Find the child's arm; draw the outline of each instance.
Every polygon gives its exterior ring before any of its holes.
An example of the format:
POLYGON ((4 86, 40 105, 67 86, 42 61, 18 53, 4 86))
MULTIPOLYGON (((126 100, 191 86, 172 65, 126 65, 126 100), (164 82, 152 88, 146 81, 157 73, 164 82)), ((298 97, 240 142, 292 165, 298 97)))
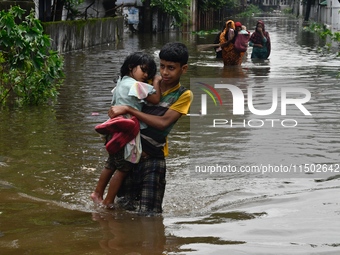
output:
POLYGON ((145 98, 146 101, 152 104, 158 104, 160 101, 161 96, 160 87, 161 76, 158 76, 158 75, 154 77, 153 82, 153 86, 156 91, 156 93, 151 94, 145 98))

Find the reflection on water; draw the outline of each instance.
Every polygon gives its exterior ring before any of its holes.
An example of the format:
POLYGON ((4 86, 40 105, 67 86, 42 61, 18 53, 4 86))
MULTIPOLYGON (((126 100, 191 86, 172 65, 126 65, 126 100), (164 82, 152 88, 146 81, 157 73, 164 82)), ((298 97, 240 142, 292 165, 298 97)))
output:
POLYGON ((93 213, 93 220, 98 222, 103 230, 103 238, 100 242, 100 247, 105 251, 116 254, 149 254, 151 255, 162 254, 165 249, 166 244, 165 229, 162 217, 150 217, 140 216, 130 217, 132 216, 124 213, 113 215, 110 213, 93 213))
MULTIPOLYGON (((213 51, 197 52, 195 44, 212 43, 215 34, 201 37, 191 34, 126 35, 123 42, 65 54, 66 81, 60 92, 57 106, 4 111, 0 111, 0 194, 0 247, 4 254, 220 254, 338 254, 340 245, 338 239, 339 219, 339 174, 335 171, 320 175, 300 173, 304 178, 263 178, 232 176, 205 176, 201 178, 192 175, 189 168, 190 136, 208 136, 209 141, 199 152, 215 162, 217 158, 238 166, 263 162, 293 162, 339 164, 339 83, 336 77, 339 71, 339 60, 317 52, 320 40, 301 30, 301 23, 293 18, 277 17, 263 17, 272 40, 271 59, 264 61, 249 60, 250 52, 241 67, 225 67, 215 56, 213 51), (110 212, 94 207, 89 197, 96 183, 106 157, 106 152, 99 137, 94 130, 95 125, 107 119, 107 110, 110 104, 113 82, 117 77, 121 63, 127 54, 142 49, 156 57, 160 47, 167 41, 181 41, 188 45, 190 52, 190 66, 187 74, 183 76, 182 84, 189 86, 191 78, 210 78, 237 79, 247 81, 242 89, 253 86, 258 104, 266 106, 271 95, 270 88, 274 86, 300 86, 308 89, 313 96, 306 108, 313 114, 309 118, 299 118, 299 132, 276 129, 253 129, 241 127, 225 129, 218 138, 218 154, 214 146, 210 149, 214 137, 209 128, 194 134, 190 131, 190 123, 194 123, 194 117, 185 116, 180 119, 170 136, 170 156, 168 160, 167 184, 163 217, 145 217, 121 211, 110 212)), ((242 21, 250 30, 255 19, 242 21)), ((231 95, 226 95, 226 105, 232 105, 231 95)), ((199 148, 197 144, 191 147, 191 153, 199 148)), ((252 119, 256 117, 249 114, 243 118, 252 119)))

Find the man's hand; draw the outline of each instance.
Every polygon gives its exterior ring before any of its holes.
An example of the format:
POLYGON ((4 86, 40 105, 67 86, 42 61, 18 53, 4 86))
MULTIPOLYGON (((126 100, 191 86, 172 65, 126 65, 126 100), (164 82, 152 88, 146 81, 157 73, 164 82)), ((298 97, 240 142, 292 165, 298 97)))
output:
POLYGON ((128 106, 120 105, 116 106, 111 106, 108 112, 108 116, 111 118, 118 117, 116 116, 127 114, 128 112, 128 108, 129 110, 128 106))

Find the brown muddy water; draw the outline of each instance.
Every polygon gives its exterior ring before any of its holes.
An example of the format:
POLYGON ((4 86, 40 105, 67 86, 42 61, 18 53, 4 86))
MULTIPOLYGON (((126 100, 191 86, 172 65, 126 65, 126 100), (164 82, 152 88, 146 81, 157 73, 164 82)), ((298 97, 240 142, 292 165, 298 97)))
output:
MULTIPOLYGON (((193 254, 198 255, 219 254, 340 254, 340 185, 339 178, 340 128, 339 111, 340 106, 339 61, 334 54, 323 54, 318 51, 326 44, 316 37, 303 31, 301 22, 293 18, 281 17, 262 17, 271 36, 272 42, 272 53, 269 61, 253 62, 248 58, 240 68, 224 68, 221 62, 215 59, 212 50, 197 52, 196 45, 213 42, 214 35, 199 36, 190 34, 166 34, 146 35, 126 34, 122 42, 65 54, 66 79, 56 106, 0 111, 0 244, 1 254, 107 254, 128 255, 193 254), (93 129, 95 125, 107 119, 107 112, 111 98, 111 90, 124 57, 129 53, 142 49, 156 56, 161 46, 168 41, 181 41, 188 45, 190 52, 190 64, 188 73, 182 77, 182 85, 189 86, 191 78, 241 78, 258 93, 262 91, 256 99, 264 105, 270 95, 266 90, 268 86, 300 86, 311 92, 311 98, 306 105, 312 116, 298 116, 299 124, 295 129, 237 127, 224 129, 222 134, 207 136, 212 130, 203 126, 193 130, 189 123, 198 119, 193 116, 183 116, 170 135, 170 156, 167 161, 168 173, 163 215, 158 217, 145 217, 122 211, 111 211, 95 208, 89 196, 95 186, 107 154, 100 139, 93 129), (316 171, 292 175, 262 176, 250 173, 222 175, 195 175, 190 168, 201 159, 206 162, 228 163, 234 166, 268 164, 327 164, 327 170, 318 175, 316 171), (205 138, 196 145, 191 142, 201 136, 205 138), (332 165, 334 171, 328 171, 332 165)), ((257 17, 255 17, 244 22, 252 32, 257 17)), ((250 114, 246 119, 255 119, 250 114)))

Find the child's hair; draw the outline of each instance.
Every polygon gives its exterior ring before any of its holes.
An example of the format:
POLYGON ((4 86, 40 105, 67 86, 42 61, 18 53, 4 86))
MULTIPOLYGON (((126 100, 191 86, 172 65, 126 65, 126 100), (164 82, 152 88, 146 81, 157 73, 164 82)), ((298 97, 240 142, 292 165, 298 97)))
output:
POLYGON ((148 73, 148 78, 146 79, 152 79, 155 75, 157 71, 157 67, 154 58, 150 55, 146 53, 140 52, 135 52, 126 57, 122 66, 121 65, 120 73, 121 77, 128 75, 132 69, 138 66, 141 66, 142 70, 148 73))
POLYGON ((242 25, 241 28, 242 26, 242 30, 247 30, 246 26, 242 25))
POLYGON ((189 55, 187 47, 183 43, 177 42, 170 42, 166 44, 165 44, 160 51, 159 56, 160 59, 171 62, 175 62, 180 63, 181 67, 182 66, 188 63, 188 61, 189 55))

